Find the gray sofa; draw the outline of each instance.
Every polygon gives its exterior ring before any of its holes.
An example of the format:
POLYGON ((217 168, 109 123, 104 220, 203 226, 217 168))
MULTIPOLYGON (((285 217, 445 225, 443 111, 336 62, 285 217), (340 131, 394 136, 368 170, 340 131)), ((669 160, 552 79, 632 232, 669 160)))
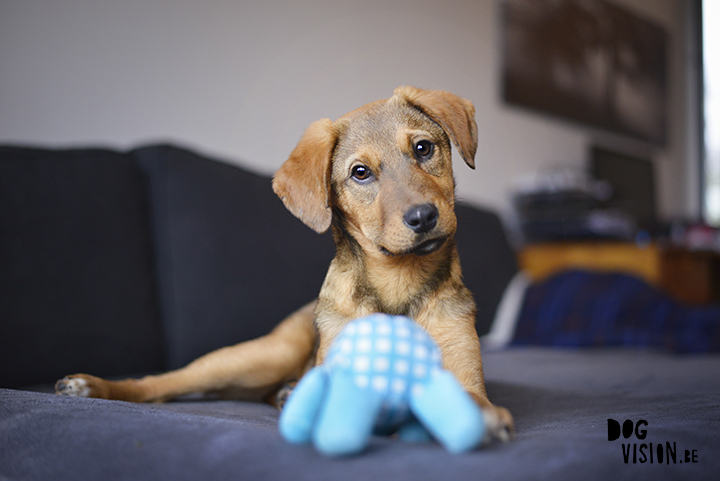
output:
MULTIPOLYGON (((315 297, 334 250, 329 236, 319 236, 288 214, 270 189, 270 179, 174 146, 160 145, 122 152, 99 149, 51 150, 7 146, 0 149, 0 480, 74 479, 311 479, 650 479, 716 479, 720 466, 720 357, 709 354, 683 357, 650 350, 597 348, 580 350, 517 346, 483 353, 490 399, 514 412, 517 437, 508 444, 494 445, 466 455, 453 456, 435 444, 406 444, 394 438, 374 438, 368 450, 356 458, 326 459, 309 447, 288 446, 278 434, 276 409, 262 404, 192 398, 151 405, 56 396, 50 389, 55 379, 74 371, 118 378, 175 368, 212 349, 265 334, 286 314, 315 297), (608 440, 608 420, 640 422, 647 435, 608 440), (658 462, 657 444, 665 457, 658 462)), ((458 243, 466 282, 478 301, 478 333, 487 334, 506 286, 518 269, 496 215, 467 205, 458 206, 458 243)))

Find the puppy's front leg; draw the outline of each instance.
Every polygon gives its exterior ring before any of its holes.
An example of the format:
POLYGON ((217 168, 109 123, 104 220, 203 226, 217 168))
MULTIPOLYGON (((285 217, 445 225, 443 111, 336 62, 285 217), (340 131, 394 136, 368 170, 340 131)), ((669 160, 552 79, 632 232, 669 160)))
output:
POLYGON ((438 344, 442 352, 444 368, 452 372, 463 387, 475 400, 483 410, 490 435, 495 438, 505 442, 513 436, 513 418, 509 411, 505 408, 493 405, 488 398, 485 388, 479 340, 474 325, 474 317, 459 321, 431 323, 427 328, 430 334, 438 344))

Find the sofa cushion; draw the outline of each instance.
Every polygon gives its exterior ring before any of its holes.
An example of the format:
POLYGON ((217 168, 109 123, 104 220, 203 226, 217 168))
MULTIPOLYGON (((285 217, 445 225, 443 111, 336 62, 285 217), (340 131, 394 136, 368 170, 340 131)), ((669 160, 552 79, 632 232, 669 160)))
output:
POLYGON ((87 149, 62 151, 7 147, 0 147, 0 314, 0 386, 8 387, 51 382, 68 373, 91 370, 96 375, 110 376, 164 368, 163 347, 158 312, 146 197, 141 171, 124 155, 104 150, 87 149))
POLYGON ((494 213, 465 204, 457 203, 456 212, 458 225, 456 239, 465 285, 473 294, 477 307, 477 331, 480 336, 488 333, 504 291, 518 270, 515 254, 508 241, 499 217, 494 213))
POLYGON ((170 367, 177 368, 212 350, 266 334, 283 318, 317 297, 335 249, 330 235, 318 235, 291 215, 272 191, 271 179, 172 146, 153 146, 134 150, 132 154, 148 173, 153 207, 153 220, 164 323, 166 332, 170 367))
POLYGON ((141 404, 69 397, 0 389, 0 479, 21 480, 224 480, 375 480, 411 481, 434 480, 499 480, 716 479, 720 464, 717 453, 720 448, 720 400, 717 394, 720 383, 720 356, 677 356, 638 350, 558 350, 538 348, 516 349, 484 353, 484 368, 490 399, 514 413, 516 438, 507 444, 498 444, 462 455, 452 455, 435 443, 411 444, 392 437, 373 437, 367 450, 358 456, 338 459, 323 457, 311 446, 290 445, 282 440, 277 425, 277 412, 272 406, 242 402, 190 400, 163 404, 141 404), (647 437, 608 441, 607 419, 647 421, 647 437), (660 444, 666 454, 666 442, 677 454, 676 462, 641 461, 640 443, 660 444), (624 454, 634 448, 638 450, 636 463, 631 452, 626 462, 624 454), (696 462, 687 462, 686 452, 695 454, 696 462))

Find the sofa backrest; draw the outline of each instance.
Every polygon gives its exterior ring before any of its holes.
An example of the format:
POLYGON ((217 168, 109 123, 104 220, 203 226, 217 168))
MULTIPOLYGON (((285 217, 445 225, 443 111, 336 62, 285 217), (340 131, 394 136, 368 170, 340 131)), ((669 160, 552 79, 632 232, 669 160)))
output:
POLYGON ((479 336, 489 333, 498 306, 507 286, 518 271, 516 255, 508 240, 500 218, 493 212, 459 202, 456 206, 457 226, 456 240, 465 284, 473 293, 477 307, 476 326, 479 336))
MULTIPOLYGON (((177 368, 211 350, 266 334, 284 317, 316 297, 335 249, 330 234, 318 235, 290 214, 272 191, 270 178, 169 145, 155 145, 123 153, 97 149, 58 150, 0 147, 0 388, 51 382, 71 372, 86 372, 102 376, 118 376, 177 368)), ((473 291, 478 305, 478 332, 486 333, 505 287, 518 268, 496 214, 459 204, 457 241, 466 285, 473 291)))
POLYGON ((0 387, 11 387, 50 382, 65 374, 81 371, 95 372, 104 376, 160 369, 164 366, 164 352, 153 263, 153 247, 143 173, 128 155, 106 150, 87 149, 63 151, 0 147, 0 387))
POLYGON ((131 153, 147 172, 150 190, 160 294, 167 345, 168 367, 177 368, 211 350, 266 334, 284 317, 316 298, 334 252, 330 234, 319 236, 292 216, 273 192, 269 178, 171 146, 153 146, 136 150, 131 153))

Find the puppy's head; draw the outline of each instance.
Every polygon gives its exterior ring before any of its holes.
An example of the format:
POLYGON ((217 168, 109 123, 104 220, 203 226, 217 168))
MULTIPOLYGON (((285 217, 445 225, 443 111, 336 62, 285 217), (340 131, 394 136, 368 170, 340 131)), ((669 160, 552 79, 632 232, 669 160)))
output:
POLYGON ((334 121, 323 119, 311 124, 289 158, 277 172, 273 181, 273 189, 291 212, 316 231, 325 232, 332 222, 333 210, 342 217, 343 226, 367 252, 393 256, 414 254, 423 255, 438 250, 455 231, 454 192, 450 140, 454 143, 466 163, 474 169, 474 157, 477 146, 477 128, 474 117, 474 108, 470 102, 447 92, 423 90, 411 87, 399 87, 391 98, 366 105, 334 121))

